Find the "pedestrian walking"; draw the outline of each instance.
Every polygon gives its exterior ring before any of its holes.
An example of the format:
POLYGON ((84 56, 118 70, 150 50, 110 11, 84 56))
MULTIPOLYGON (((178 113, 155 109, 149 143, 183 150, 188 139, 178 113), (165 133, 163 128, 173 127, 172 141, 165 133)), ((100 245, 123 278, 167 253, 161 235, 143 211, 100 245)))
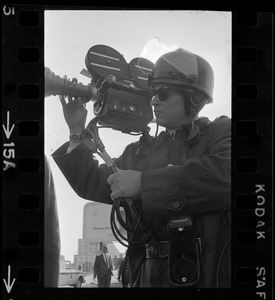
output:
POLYGON ((102 242, 102 245, 100 253, 96 256, 94 264, 94 281, 97 278, 99 288, 105 287, 108 288, 110 287, 111 279, 112 274, 113 276, 113 268, 112 259, 110 254, 108 254, 108 248, 106 244, 102 242))

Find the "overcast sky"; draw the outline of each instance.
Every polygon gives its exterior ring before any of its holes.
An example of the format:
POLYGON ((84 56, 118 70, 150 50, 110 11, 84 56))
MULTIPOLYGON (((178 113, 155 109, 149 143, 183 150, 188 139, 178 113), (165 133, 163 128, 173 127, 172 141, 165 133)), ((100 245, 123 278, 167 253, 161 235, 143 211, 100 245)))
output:
MULTIPOLYGON (((127 62, 141 55, 149 41, 156 37, 166 44, 173 44, 204 57, 213 67, 215 77, 214 96, 214 103, 206 106, 199 115, 206 116, 212 120, 221 115, 231 116, 231 12, 195 11, 149 11, 145 10, 137 11, 118 10, 114 11, 73 11, 68 10, 64 11, 45 11, 45 66, 50 68, 54 73, 62 77, 65 75, 69 78, 77 77, 80 82, 88 84, 90 80, 79 73, 85 67, 85 57, 90 47, 98 44, 102 44, 112 47, 122 54, 127 62)), ((60 146, 68 140, 69 132, 63 116, 62 108, 58 97, 46 97, 45 102, 45 153, 49 160, 55 182, 58 206, 61 236, 61 253, 69 260, 73 261, 73 255, 77 253, 78 239, 82 237, 83 208, 87 201, 78 197, 71 188, 51 157, 52 153, 60 146)), ((111 129, 101 129, 99 133, 108 153, 113 157, 119 156, 127 144, 140 138, 118 132, 111 129)), ((93 103, 87 103, 88 115, 87 123, 93 118, 93 103)), ((152 124, 151 135, 155 135, 155 128, 152 124)))

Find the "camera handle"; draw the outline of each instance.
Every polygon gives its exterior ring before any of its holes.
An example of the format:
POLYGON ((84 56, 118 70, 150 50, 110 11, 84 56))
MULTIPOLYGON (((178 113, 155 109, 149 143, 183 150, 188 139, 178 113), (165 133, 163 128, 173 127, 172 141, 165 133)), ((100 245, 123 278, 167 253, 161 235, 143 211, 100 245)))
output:
POLYGON ((97 124, 99 118, 97 117, 95 117, 95 118, 91 120, 87 126, 85 131, 85 135, 89 138, 94 142, 97 149, 96 153, 102 158, 108 167, 111 171, 113 173, 117 172, 115 165, 112 159, 105 149, 105 147, 100 137, 99 136, 97 124))
MULTIPOLYGON (((119 198, 114 201, 113 207, 111 213, 111 227, 114 235, 121 244, 127 247, 130 245, 137 246, 145 244, 152 235, 152 224, 148 221, 146 221, 142 215, 142 211, 135 203, 131 198, 128 197, 124 198, 119 198), (127 232, 130 238, 125 238, 119 231, 115 223, 115 213, 117 216, 117 218, 120 224, 127 232), (130 226, 125 222, 120 214, 120 209, 121 205, 125 211, 126 217, 131 224, 130 226), (133 236, 137 234, 141 234, 141 239, 137 240, 135 236, 133 236), (121 239, 123 239, 128 242, 128 245, 124 243, 121 239)), ((113 160, 107 152, 103 143, 99 136, 97 124, 99 117, 94 117, 89 123, 86 128, 85 133, 86 137, 92 140, 93 144, 93 152, 97 153, 104 161, 112 173, 118 172, 117 171, 115 164, 113 160)))

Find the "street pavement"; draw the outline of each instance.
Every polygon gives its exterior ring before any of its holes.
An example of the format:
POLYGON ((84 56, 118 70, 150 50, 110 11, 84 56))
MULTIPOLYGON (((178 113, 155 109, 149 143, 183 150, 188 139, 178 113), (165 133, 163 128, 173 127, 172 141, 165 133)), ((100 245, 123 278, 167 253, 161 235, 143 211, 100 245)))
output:
MULTIPOLYGON (((93 274, 87 274, 85 277, 85 282, 82 286, 82 288, 97 288, 97 280, 94 280, 93 278, 93 274)), ((114 276, 111 277, 111 283, 110 287, 113 288, 122 288, 122 283, 118 281, 116 274, 116 272, 114 272, 114 276)))

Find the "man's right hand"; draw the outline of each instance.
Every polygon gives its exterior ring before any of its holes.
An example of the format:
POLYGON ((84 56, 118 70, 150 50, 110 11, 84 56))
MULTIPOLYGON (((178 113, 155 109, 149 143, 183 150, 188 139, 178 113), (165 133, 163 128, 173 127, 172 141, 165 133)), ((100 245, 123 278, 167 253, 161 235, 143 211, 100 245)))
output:
POLYGON ((88 112, 85 106, 85 102, 79 97, 77 98, 73 98, 69 96, 67 97, 68 101, 67 103, 66 100, 64 96, 60 96, 60 100, 63 108, 64 117, 67 124, 71 133, 76 133, 81 134, 85 128, 87 113, 88 112))

